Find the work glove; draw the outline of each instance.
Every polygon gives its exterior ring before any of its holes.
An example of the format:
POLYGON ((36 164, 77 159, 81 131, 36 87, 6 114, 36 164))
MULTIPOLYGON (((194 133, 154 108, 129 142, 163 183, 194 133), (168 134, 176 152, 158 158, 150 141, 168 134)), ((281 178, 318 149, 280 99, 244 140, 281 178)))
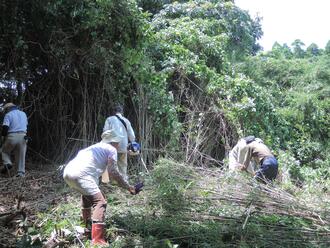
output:
POLYGON ((136 184, 135 187, 135 193, 137 194, 141 191, 142 191, 143 186, 144 186, 143 182, 140 182, 136 184))
POLYGON ((143 186, 144 186, 143 182, 140 182, 138 183, 134 186, 135 190, 135 194, 131 193, 131 194, 135 195, 139 193, 141 191, 142 191, 143 186))
POLYGON ((140 154, 140 144, 136 142, 131 142, 128 144, 127 151, 128 149, 128 154, 132 156, 135 156, 140 154))

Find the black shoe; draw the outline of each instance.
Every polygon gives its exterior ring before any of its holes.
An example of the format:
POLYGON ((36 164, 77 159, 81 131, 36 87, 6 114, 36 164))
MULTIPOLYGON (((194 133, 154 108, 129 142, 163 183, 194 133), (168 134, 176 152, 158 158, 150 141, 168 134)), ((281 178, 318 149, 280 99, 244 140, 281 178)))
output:
POLYGON ((1 169, 0 173, 3 174, 10 173, 8 172, 12 169, 12 165, 10 164, 4 164, 4 168, 2 169, 1 169))

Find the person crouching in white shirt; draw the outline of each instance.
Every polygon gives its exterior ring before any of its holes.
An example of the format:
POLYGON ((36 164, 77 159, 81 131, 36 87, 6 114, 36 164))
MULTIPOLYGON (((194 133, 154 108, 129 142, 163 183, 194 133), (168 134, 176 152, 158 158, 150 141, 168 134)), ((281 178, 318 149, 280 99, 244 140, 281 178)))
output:
POLYGON ((87 229, 88 223, 92 222, 92 243, 99 245, 107 245, 105 238, 105 214, 107 203, 99 187, 99 179, 103 172, 107 170, 110 178, 116 180, 119 186, 127 190, 132 194, 136 194, 134 186, 131 186, 119 172, 117 166, 117 151, 119 143, 122 138, 115 130, 108 130, 101 135, 102 141, 79 151, 75 158, 70 161, 64 169, 63 178, 69 186, 82 194, 82 217, 87 229), (93 208, 93 212, 92 214, 91 208, 93 208))

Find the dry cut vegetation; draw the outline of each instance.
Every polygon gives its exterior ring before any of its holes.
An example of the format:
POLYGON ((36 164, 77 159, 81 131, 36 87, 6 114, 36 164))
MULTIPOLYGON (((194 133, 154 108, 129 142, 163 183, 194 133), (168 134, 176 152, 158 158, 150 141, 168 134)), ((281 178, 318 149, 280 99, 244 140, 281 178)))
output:
MULTIPOLYGON (((198 168, 163 159, 158 161, 151 173, 138 176, 145 181, 145 189, 137 196, 132 196, 114 186, 101 185, 108 199, 107 228, 107 236, 112 247, 330 247, 330 200, 327 183, 317 188, 299 188, 281 183, 267 186, 254 182, 248 175, 209 168, 198 168)), ((49 172, 31 171, 25 179, 19 180, 1 178, 1 206, 1 245, 5 247, 41 247, 50 237, 54 228, 72 231, 70 235, 58 239, 63 247, 90 247, 90 242, 80 238, 75 234, 73 226, 79 225, 79 196, 66 186, 57 172, 49 172)))

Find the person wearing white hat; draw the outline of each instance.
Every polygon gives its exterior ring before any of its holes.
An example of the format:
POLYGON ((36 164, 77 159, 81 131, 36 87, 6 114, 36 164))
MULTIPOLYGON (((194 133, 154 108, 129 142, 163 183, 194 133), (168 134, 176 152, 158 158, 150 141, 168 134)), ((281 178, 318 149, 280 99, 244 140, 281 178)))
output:
POLYGON ((2 159, 4 168, 2 168, 0 172, 4 174, 12 169, 11 153, 14 152, 15 154, 15 161, 17 165, 18 170, 17 177, 24 177, 25 173, 25 159, 27 146, 27 142, 26 135, 27 131, 28 121, 26 113, 18 109, 16 105, 12 103, 8 103, 3 106, 3 110, 5 113, 2 126, 2 137, 3 141, 2 150, 2 159))
POLYGON ((116 180, 119 186, 127 190, 132 194, 136 194, 134 186, 131 186, 119 172, 117 166, 117 151, 119 143, 122 138, 114 129, 104 132, 101 137, 102 141, 79 151, 75 158, 70 161, 65 168, 63 174, 63 178, 70 187, 81 193, 82 197, 82 217, 87 229, 89 225, 92 221, 92 244, 107 245, 104 237, 105 233, 105 224, 104 222, 107 203, 99 187, 99 179, 103 172, 107 170, 110 178, 116 180), (93 214, 91 209, 93 206, 93 214))

